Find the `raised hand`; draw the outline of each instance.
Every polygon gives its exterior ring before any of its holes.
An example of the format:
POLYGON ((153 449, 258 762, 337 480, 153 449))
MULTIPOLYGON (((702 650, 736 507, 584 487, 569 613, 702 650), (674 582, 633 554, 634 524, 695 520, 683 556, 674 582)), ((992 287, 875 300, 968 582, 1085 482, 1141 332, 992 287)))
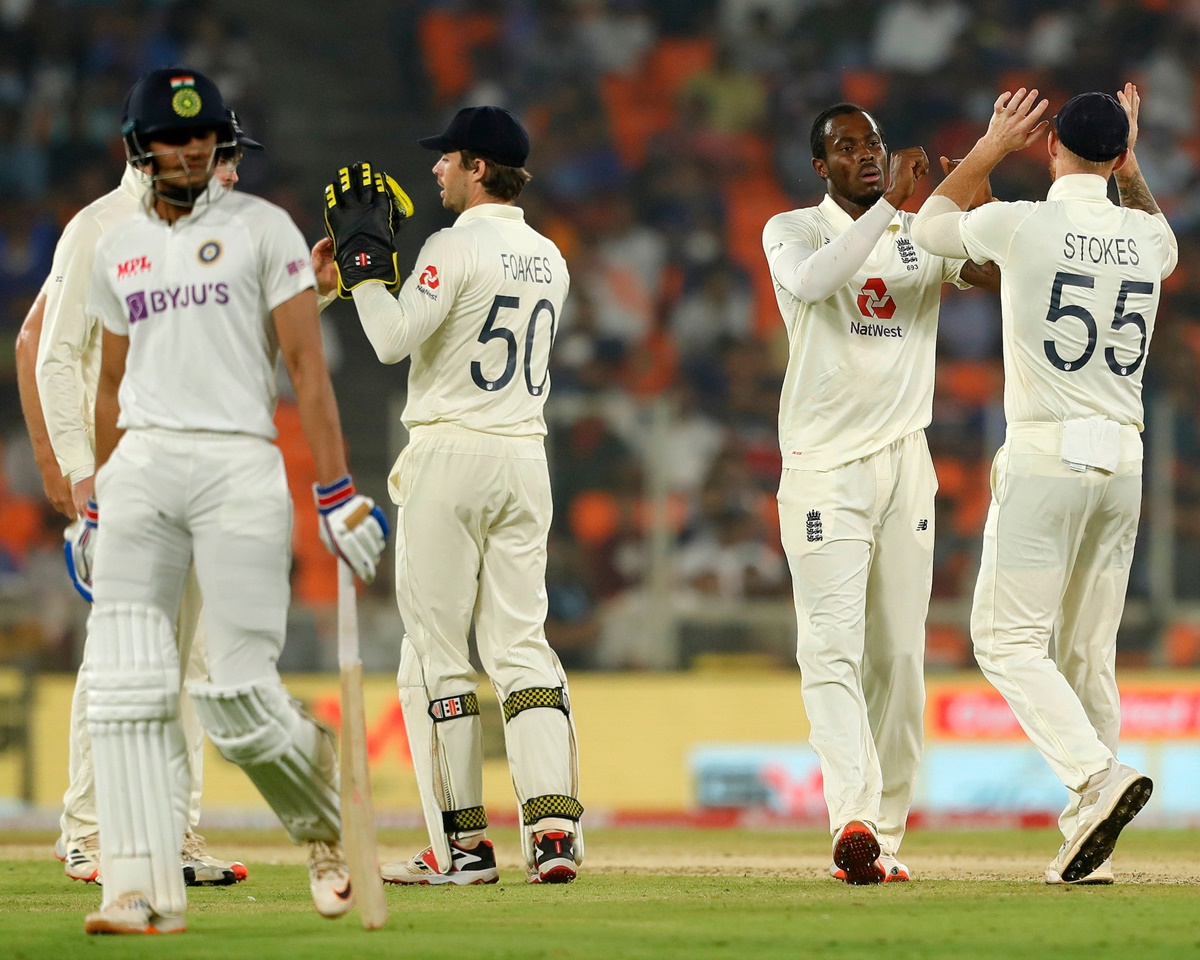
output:
POLYGON ((337 178, 325 188, 326 209, 325 214, 326 231, 333 244, 333 255, 338 275, 338 295, 350 300, 353 288, 365 282, 378 281, 394 292, 401 282, 394 245, 394 233, 414 213, 411 201, 391 176, 374 171, 370 163, 361 162, 339 169, 337 178))
POLYGON ((1127 82, 1122 90, 1117 93, 1117 99, 1125 111, 1129 120, 1129 129, 1127 149, 1133 151, 1138 134, 1138 115, 1140 107, 1140 96, 1136 87, 1133 83, 1127 82))
POLYGON ((898 209, 912 196, 915 191, 917 181, 929 171, 929 161, 924 149, 919 146, 896 151, 890 156, 888 186, 883 198, 894 207, 898 209))
POLYGON ((1047 99, 1037 100, 1038 90, 1021 87, 1015 93, 1005 92, 995 101, 994 112, 984 139, 998 150, 1008 153, 1024 149, 1036 141, 1046 129, 1048 122, 1040 119, 1050 103, 1047 99))
POLYGON ((313 247, 311 253, 312 266, 317 282, 318 293, 325 297, 336 291, 338 284, 338 272, 334 255, 334 244, 331 238, 326 237, 317 242, 313 247))

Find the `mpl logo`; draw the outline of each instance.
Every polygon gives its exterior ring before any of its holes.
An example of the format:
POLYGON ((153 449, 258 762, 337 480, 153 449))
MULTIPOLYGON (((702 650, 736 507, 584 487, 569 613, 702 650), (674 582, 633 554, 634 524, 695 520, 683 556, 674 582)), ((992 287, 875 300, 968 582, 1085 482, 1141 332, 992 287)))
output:
POLYGON ((857 298, 857 305, 863 317, 891 320, 896 312, 897 306, 893 298, 888 294, 886 284, 882 278, 871 278, 864 284, 860 293, 857 298))
POLYGON ((428 265, 421 274, 418 283, 432 290, 436 290, 440 283, 436 266, 432 265, 428 265))
POLYGON ((148 271, 153 267, 147 255, 129 259, 117 265, 117 281, 135 276, 142 272, 148 271))

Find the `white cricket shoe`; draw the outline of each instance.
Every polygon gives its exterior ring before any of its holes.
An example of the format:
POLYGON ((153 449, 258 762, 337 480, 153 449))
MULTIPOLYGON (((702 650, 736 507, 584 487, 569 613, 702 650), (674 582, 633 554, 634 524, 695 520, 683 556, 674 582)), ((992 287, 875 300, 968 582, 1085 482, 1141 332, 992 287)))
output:
POLYGON ((354 899, 348 868, 341 845, 312 840, 309 844, 309 857, 310 887, 314 904, 318 913, 325 918, 337 918, 349 912, 353 907, 354 899))
POLYGON ((180 933, 186 930, 185 921, 183 915, 166 915, 156 912, 147 896, 137 890, 123 894, 106 907, 87 916, 85 920, 85 932, 89 934, 135 934, 180 933))
POLYGON ((534 864, 527 869, 526 882, 540 884, 557 884, 574 882, 578 873, 573 835, 560 831, 545 832, 533 842, 534 864))
POLYGON ((407 885, 435 885, 446 884, 461 885, 492 884, 498 882, 499 876, 493 843, 485 838, 474 847, 467 849, 451 840, 450 847, 452 862, 450 870, 444 873, 439 872, 432 847, 427 848, 407 861, 397 861, 384 864, 381 869, 382 879, 388 883, 407 885))
MULTIPOLYGON (((892 882, 907 882, 912 878, 908 867, 900 862, 895 856, 887 853, 881 853, 876 862, 879 869, 883 871, 883 878, 881 882, 887 883, 892 882)), ((829 874, 832 878, 842 882, 846 882, 846 872, 834 863, 829 866, 829 874)))
POLYGON ((99 838, 98 833, 94 833, 68 842, 65 847, 64 872, 69 878, 86 882, 99 882, 100 859, 99 838))
POLYGON ((231 885, 246 879, 248 872, 246 866, 239 861, 222 861, 207 855, 204 837, 190 830, 184 836, 181 855, 184 880, 187 886, 216 885, 231 885))
POLYGON ((1105 771, 1090 778, 1083 790, 1076 829, 1060 848, 1058 854, 1047 869, 1047 874, 1056 873, 1062 882, 1074 883, 1096 871, 1112 854, 1121 831, 1142 809, 1152 793, 1153 782, 1133 768, 1114 759, 1105 771))
POLYGON ((880 883, 885 879, 883 869, 879 861, 881 850, 875 831, 870 825, 855 819, 844 826, 834 841, 833 858, 835 866, 844 872, 844 882, 853 885, 866 885, 880 883))
MULTIPOLYGON (((1091 873, 1075 881, 1073 885, 1109 885, 1114 883, 1114 876, 1111 857, 1102 863, 1091 873)), ((1048 868, 1045 873, 1045 883, 1052 885, 1067 884, 1054 868, 1048 868)))

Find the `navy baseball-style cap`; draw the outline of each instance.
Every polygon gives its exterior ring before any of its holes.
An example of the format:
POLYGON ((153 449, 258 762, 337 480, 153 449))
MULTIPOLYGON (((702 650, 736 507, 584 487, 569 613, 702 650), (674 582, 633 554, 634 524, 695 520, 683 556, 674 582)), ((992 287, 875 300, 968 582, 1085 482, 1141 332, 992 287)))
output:
POLYGON ((245 132, 241 125, 238 117, 235 111, 228 109, 228 115, 231 123, 235 141, 239 147, 256 150, 265 150, 263 144, 249 137, 245 132))
POLYGON ((1059 111, 1055 118, 1058 137, 1065 147, 1083 159, 1093 162, 1105 162, 1113 160, 1128 147, 1129 118, 1116 98, 1106 93, 1088 92, 1073 97, 1059 111))
POLYGON ((444 132, 438 136, 423 138, 418 141, 422 147, 444 153, 465 150, 502 165, 522 168, 527 160, 530 144, 528 134, 519 122, 505 109, 495 106, 479 106, 460 109, 444 132))

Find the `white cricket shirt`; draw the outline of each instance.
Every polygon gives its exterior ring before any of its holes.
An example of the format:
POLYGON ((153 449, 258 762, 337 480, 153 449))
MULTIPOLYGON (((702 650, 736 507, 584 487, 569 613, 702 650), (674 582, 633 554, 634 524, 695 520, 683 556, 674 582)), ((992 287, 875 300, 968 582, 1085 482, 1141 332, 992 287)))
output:
POLYGON ((130 338, 126 369, 119 391, 120 428, 158 428, 252 434, 273 440, 278 346, 270 311, 316 283, 306 242, 286 212, 261 198, 226 190, 214 179, 193 213, 169 225, 152 212, 144 212, 109 232, 97 247, 88 309, 110 332, 130 338))
POLYGON ((763 243, 788 337, 790 354, 781 396, 779 420, 780 445, 785 469, 827 470, 872 454, 930 423, 934 381, 936 333, 942 283, 951 282, 966 287, 958 278, 964 261, 947 259, 919 250, 911 240, 912 213, 898 212, 852 280, 822 302, 807 304, 788 291, 775 275, 773 260, 786 247, 799 243, 816 251, 853 225, 853 219, 828 196, 818 205, 772 216, 764 228, 763 243))
POLYGON ((543 437, 546 431, 543 408, 550 389, 549 356, 570 284, 565 261, 553 243, 526 224, 522 209, 508 204, 484 203, 462 212, 453 225, 430 236, 419 253, 416 267, 394 299, 379 282, 363 284, 353 294, 364 328, 380 359, 391 364, 411 354, 407 404, 401 419, 408 428, 444 422, 502 436, 543 437))
POLYGON ((959 224, 962 241, 973 260, 997 262, 1002 272, 1001 298, 1005 379, 1004 405, 1007 422, 1063 422, 1070 419, 1103 418, 1143 428, 1142 379, 1163 281, 1174 269, 1177 259, 1166 222, 1142 211, 1116 206, 1108 198, 1106 181, 1097 175, 1077 174, 1057 178, 1044 202, 990 203, 964 215, 959 224))
POLYGON ((51 444, 63 475, 76 482, 94 474, 94 407, 100 368, 101 332, 99 323, 86 312, 96 244, 109 230, 138 214, 146 191, 147 177, 127 165, 119 187, 80 210, 68 223, 55 248, 52 268, 41 290, 46 299, 36 367, 39 396, 51 444))

